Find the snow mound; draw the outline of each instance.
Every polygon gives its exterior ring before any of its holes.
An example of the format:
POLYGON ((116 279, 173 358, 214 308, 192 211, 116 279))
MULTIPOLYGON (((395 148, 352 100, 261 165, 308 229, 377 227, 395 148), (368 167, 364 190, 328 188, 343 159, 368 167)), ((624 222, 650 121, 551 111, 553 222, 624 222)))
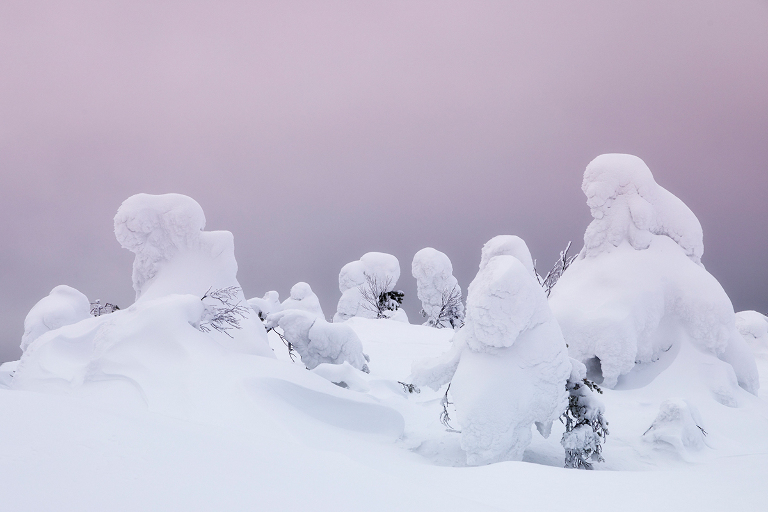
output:
POLYGON ((364 393, 370 392, 370 388, 365 378, 365 373, 356 369, 347 362, 340 364, 335 364, 323 363, 311 370, 316 374, 341 387, 364 393))
POLYGON ((768 356, 768 317, 756 311, 743 311, 736 313, 736 326, 739 332, 745 341, 750 347, 754 353, 768 356))
POLYGON ((394 290, 400 275, 400 268, 398 259, 393 255, 377 252, 370 252, 363 255, 359 260, 346 264, 341 270, 339 276, 339 288, 342 295, 338 303, 337 311, 333 318, 333 322, 342 322, 356 316, 367 318, 376 318, 377 314, 363 296, 363 290, 370 287, 372 281, 381 291, 388 292, 394 290))
POLYGON ((585 173, 584 189, 595 219, 585 233, 585 248, 553 288, 549 303, 563 331, 571 356, 591 367, 598 367, 602 384, 610 388, 618 385, 632 387, 647 384, 649 376, 664 369, 659 363, 652 372, 647 370, 677 343, 691 343, 699 350, 720 358, 732 366, 740 386, 755 395, 760 385, 754 357, 736 329, 732 304, 717 280, 697 261, 703 250, 700 243, 700 226, 686 206, 653 181, 649 171, 639 159, 625 155, 607 155, 592 162, 585 173), (635 223, 643 219, 650 226, 664 226, 665 230, 647 230, 640 234, 635 223), (640 382, 630 374, 636 367, 646 381, 640 382), (601 237, 610 249, 595 242, 601 237), (621 238, 616 233, 619 225, 623 226, 621 238), (611 196, 610 190, 622 192, 611 196))
POLYGON ((696 407, 682 399, 667 399, 660 406, 658 415, 643 436, 644 440, 657 445, 670 446, 682 455, 690 451, 698 451, 706 447, 705 438, 706 434, 701 417, 696 407))
POLYGON ((606 154, 597 157, 587 166, 582 183, 582 188, 594 219, 585 232, 584 239, 585 245, 581 257, 597 255, 628 241, 633 248, 639 250, 648 249, 655 234, 667 236, 676 242, 690 259, 699 265, 703 252, 703 233, 699 221, 690 209, 678 198, 656 183, 650 170, 640 158, 626 154, 606 154))
MULTIPOLYGON (((238 267, 234 254, 234 242, 232 234, 227 231, 204 232, 205 218, 202 208, 194 199, 180 194, 167 194, 161 195, 137 194, 125 200, 119 208, 114 219, 115 236, 121 245, 135 254, 133 269, 133 285, 136 292, 137 301, 150 300, 174 294, 191 294, 200 298, 210 291, 236 288, 233 300, 235 304, 245 305, 246 301, 236 277, 238 267)), ((255 312, 250 308, 246 308, 240 329, 233 332, 228 336, 223 333, 217 333, 221 344, 238 351, 272 357, 265 331, 255 312)))
POLYGON ((43 298, 34 305, 27 315, 24 322, 24 332, 20 346, 23 352, 35 340, 44 333, 91 317, 90 312, 91 307, 88 298, 76 289, 65 285, 60 285, 53 288, 49 295, 43 298))
POLYGON ((433 248, 424 248, 416 253, 412 262, 412 275, 417 281, 417 295, 422 303, 422 313, 427 319, 425 324, 437 327, 458 327, 463 323, 464 307, 461 301, 461 289, 456 279, 452 274, 453 270, 451 262, 447 255, 433 248))
POLYGON ((247 301, 250 306, 263 322, 269 314, 282 310, 282 306, 279 300, 279 295, 277 291, 267 291, 263 298, 252 298, 247 301))
POLYGON ((302 361, 310 370, 323 363, 340 364, 347 362, 357 370, 367 370, 367 366, 360 340, 351 328, 342 324, 332 324, 309 312, 295 309, 288 309, 268 315, 265 325, 269 329, 279 326, 284 331, 284 335, 301 357, 302 361))
POLYGON ((294 309, 308 312, 319 318, 326 319, 323 312, 318 298, 311 288, 310 285, 304 282, 299 282, 292 287, 290 291, 290 297, 283 302, 281 306, 282 310, 294 309))

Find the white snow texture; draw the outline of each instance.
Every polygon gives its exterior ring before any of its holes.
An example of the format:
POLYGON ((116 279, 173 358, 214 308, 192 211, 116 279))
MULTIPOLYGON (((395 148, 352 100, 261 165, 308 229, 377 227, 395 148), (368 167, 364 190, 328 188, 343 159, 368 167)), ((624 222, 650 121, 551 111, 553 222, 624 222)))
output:
POLYGON ((283 302, 281 306, 282 310, 294 309, 308 312, 319 318, 326 319, 317 296, 312 290, 309 284, 303 282, 299 282, 292 287, 290 291, 290 297, 283 302))
POLYGON ((412 262, 412 274, 417 282, 417 295, 422 303, 422 309, 427 319, 424 325, 431 325, 439 327, 451 327, 449 319, 440 315, 443 310, 444 301, 453 294, 457 294, 459 300, 454 314, 460 322, 464 317, 464 307, 461 301, 461 288, 452 273, 453 269, 451 262, 447 255, 433 248, 428 247, 416 252, 412 262))
POLYGON ((759 382, 754 356, 736 329, 733 308, 729 298, 715 278, 704 269, 699 260, 703 252, 701 228, 693 213, 677 198, 656 184, 649 170, 639 158, 629 155, 602 155, 589 164, 585 172, 583 187, 594 219, 585 232, 585 248, 552 290, 549 303, 562 329, 572 357, 585 363, 598 357, 605 386, 634 386, 630 373, 637 366, 646 366, 656 361, 675 344, 686 340, 702 351, 718 357, 732 366, 739 384, 750 393, 757 394, 759 382))

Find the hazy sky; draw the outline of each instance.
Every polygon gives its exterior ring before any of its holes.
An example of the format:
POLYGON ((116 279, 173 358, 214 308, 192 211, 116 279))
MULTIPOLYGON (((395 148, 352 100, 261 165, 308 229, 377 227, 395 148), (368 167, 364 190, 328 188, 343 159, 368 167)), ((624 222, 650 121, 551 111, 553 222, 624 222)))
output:
POLYGON ((429 245, 449 254, 463 289, 475 275, 483 242, 500 233, 523 236, 542 270, 548 268, 569 239, 578 252, 590 217, 580 185, 585 164, 603 152, 627 152, 643 157, 659 183, 686 202, 703 224, 705 242, 704 264, 730 295, 736 309, 768 310, 768 8, 766 0, 461 2, 375 1, 43 1, 0 1, 0 322, 0 361, 18 358, 24 317, 33 304, 60 283, 75 286, 91 298, 131 304, 131 253, 118 247, 111 221, 122 200, 135 193, 179 192, 194 197, 204 208, 209 228, 234 232, 240 281, 248 298, 276 288, 284 299, 295 281, 309 281, 330 317, 339 297, 337 278, 340 267, 369 251, 389 252, 400 258, 407 311, 415 322, 419 305, 409 268, 414 252, 429 245))

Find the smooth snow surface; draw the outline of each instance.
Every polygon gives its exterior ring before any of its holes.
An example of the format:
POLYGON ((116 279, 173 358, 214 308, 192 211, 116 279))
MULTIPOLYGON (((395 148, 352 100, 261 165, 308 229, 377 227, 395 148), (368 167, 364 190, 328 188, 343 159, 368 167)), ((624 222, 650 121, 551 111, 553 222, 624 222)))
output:
POLYGON ((24 321, 24 332, 20 346, 23 351, 43 333, 90 318, 90 302, 86 296, 74 288, 64 285, 60 285, 53 288, 49 295, 40 300, 30 311, 24 321))

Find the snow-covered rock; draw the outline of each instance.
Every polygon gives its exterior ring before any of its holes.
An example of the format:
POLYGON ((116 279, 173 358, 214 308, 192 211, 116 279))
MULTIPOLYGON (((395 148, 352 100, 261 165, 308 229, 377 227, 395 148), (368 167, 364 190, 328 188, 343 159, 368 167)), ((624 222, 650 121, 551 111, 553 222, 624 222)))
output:
POLYGON ((37 302, 26 316, 24 323, 24 332, 20 346, 23 352, 35 340, 44 333, 91 317, 90 312, 91 307, 88 298, 76 289, 65 285, 60 285, 53 288, 49 295, 37 302))
POLYGON ((741 387, 754 394, 758 393, 759 381, 754 358, 736 329, 733 308, 729 298, 718 282, 699 262, 703 251, 700 225, 689 209, 670 193, 656 184, 647 167, 636 157, 629 155, 602 155, 589 164, 585 173, 583 188, 594 218, 585 234, 585 247, 553 289, 549 303, 561 327, 571 355, 591 367, 599 365, 604 385, 609 388, 617 385, 634 386, 630 374, 636 367, 653 364, 676 343, 692 343, 696 348, 731 364, 741 387))
POLYGON ((308 312, 319 318, 326 319, 317 296, 312 290, 309 284, 303 282, 299 282, 292 287, 290 291, 290 297, 283 302, 281 306, 281 310, 295 309, 308 312))
POLYGON ((461 299, 462 291, 456 279, 452 274, 453 270, 451 262, 447 255, 433 248, 428 247, 421 250, 416 253, 412 262, 412 274, 417 282, 417 295, 422 303, 422 311, 427 320, 424 324, 438 327, 458 327, 463 323, 464 307, 461 299), (444 307, 450 301, 449 307, 444 307))
POLYGON ((323 363, 340 364, 347 362, 358 370, 367 370, 366 363, 361 342, 355 333, 348 325, 330 323, 312 313, 295 309, 286 309, 268 316, 265 325, 269 329, 279 326, 283 331, 285 337, 299 354, 307 368, 312 369, 323 363))
MULTIPOLYGON (((125 200, 118 210, 114 220, 115 235, 120 245, 134 253, 133 280, 137 301, 151 300, 173 294, 191 294, 201 298, 209 291, 220 289, 236 288, 233 300, 236 304, 246 305, 246 301, 236 277, 238 267, 234 254, 234 243, 232 234, 227 231, 204 232, 205 217, 201 207, 194 199, 180 194, 165 194, 161 195, 137 194, 125 200)), ((265 331, 255 312, 247 307, 239 329, 228 334, 215 333, 220 343, 228 349, 272 357, 265 331)))
POLYGON ((388 292, 394 290, 400 275, 400 268, 398 259, 393 255, 377 252, 370 252, 363 255, 359 260, 346 264, 341 270, 339 276, 339 288, 342 295, 338 303, 337 311, 333 318, 333 322, 342 322, 356 316, 367 318, 377 318, 377 313, 363 296, 363 290, 370 288, 370 283, 374 283, 381 291, 388 292))

